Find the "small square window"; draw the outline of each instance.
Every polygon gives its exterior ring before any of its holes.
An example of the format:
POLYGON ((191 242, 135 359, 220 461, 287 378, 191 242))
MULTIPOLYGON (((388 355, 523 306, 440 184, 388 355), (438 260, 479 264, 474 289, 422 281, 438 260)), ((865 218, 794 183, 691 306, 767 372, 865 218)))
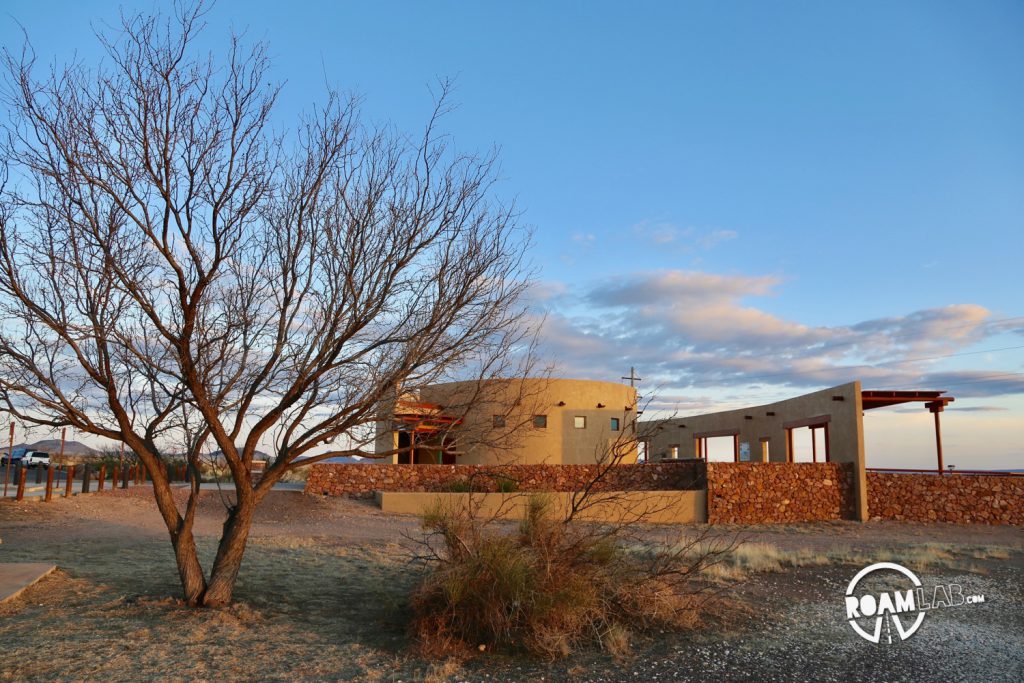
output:
POLYGON ((547 415, 534 415, 533 418, 533 424, 535 428, 547 428, 547 415))
POLYGON ((493 415, 492 420, 492 427, 497 428, 504 428, 506 425, 506 421, 505 416, 501 415, 493 415))
POLYGON ((611 431, 619 431, 620 427, 620 423, 619 418, 610 418, 610 425, 611 431))
POLYGON ((586 426, 586 416, 574 416, 574 427, 577 429, 584 429, 586 426))

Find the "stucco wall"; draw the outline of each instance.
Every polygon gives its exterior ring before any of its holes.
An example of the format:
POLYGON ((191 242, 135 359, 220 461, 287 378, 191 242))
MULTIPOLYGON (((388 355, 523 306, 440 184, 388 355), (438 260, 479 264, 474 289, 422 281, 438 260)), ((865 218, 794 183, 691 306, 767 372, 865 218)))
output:
MULTIPOLYGON (((761 440, 769 443, 769 462, 785 463, 790 460, 786 435, 786 424, 817 417, 827 417, 829 448, 831 463, 853 463, 854 498, 858 519, 867 519, 867 497, 864 476, 864 450, 861 387, 860 381, 845 384, 770 404, 729 411, 657 421, 642 421, 639 426, 639 438, 647 440, 649 457, 655 459, 668 453, 670 445, 678 444, 680 458, 696 458, 695 435, 703 432, 738 431, 740 443, 749 443, 752 462, 759 462, 761 458, 761 440)), ((824 461, 825 453, 819 449, 819 462, 824 461)))
POLYGON ((867 472, 868 499, 871 518, 907 521, 1024 525, 1024 477, 1016 476, 939 475, 922 474, 867 472))
MULTIPOLYGON (((593 478, 597 469, 597 465, 510 465, 506 466, 357 464, 318 464, 312 466, 305 488, 306 494, 359 497, 370 497, 374 491, 450 491, 453 483, 473 481, 475 490, 495 491, 499 477, 514 480, 518 491, 576 491, 593 478)), ((595 489, 600 490, 628 490, 649 491, 701 489, 705 484, 702 462, 618 465, 612 468, 605 479, 595 489)))
MULTIPOLYGON (((636 416, 636 390, 621 383, 568 379, 502 379, 483 382, 452 382, 421 387, 416 393, 416 400, 441 406, 440 413, 461 419, 460 424, 451 429, 450 436, 458 445, 457 463, 465 464, 587 464, 606 456, 612 444, 628 442, 630 446, 621 452, 623 462, 636 462, 636 448, 630 437, 634 432, 636 416), (546 427, 534 427, 532 420, 534 415, 547 415, 546 427), (573 425, 576 417, 584 418, 586 427, 579 429, 573 425), (499 416, 506 422, 503 427, 494 427, 495 416, 499 416), (618 421, 618 431, 612 431, 612 419, 618 421)), ((376 450, 381 453, 397 448, 397 439, 389 421, 380 421, 377 427, 376 450)), ((399 462, 396 455, 391 462, 399 462)))
MULTIPOLYGON (((621 523, 625 520, 636 520, 645 523, 693 523, 706 521, 706 495, 704 491, 630 491, 614 493, 596 493, 587 508, 579 514, 579 519, 586 521, 621 523)), ((375 496, 382 510, 390 513, 422 514, 439 506, 474 506, 475 513, 482 518, 493 517, 509 519, 522 519, 531 496, 524 494, 485 493, 481 494, 418 492, 383 492, 375 496)), ((544 494, 553 506, 552 514, 564 516, 572 506, 572 494, 567 492, 544 494)))
POLYGON ((782 523, 851 519, 855 517, 854 480, 854 465, 850 463, 728 463, 708 462, 707 467, 708 521, 712 523, 755 524, 782 523))
MULTIPOLYGON (((829 418, 830 459, 837 462, 857 462, 863 429, 858 425, 860 413, 860 382, 853 382, 774 403, 734 410, 663 420, 640 421, 641 437, 648 440, 651 458, 666 456, 670 445, 679 444, 679 458, 696 458, 695 434, 731 430, 739 431, 739 440, 750 445, 752 461, 761 461, 760 441, 768 439, 771 462, 789 462, 785 423, 823 415, 829 418)), ((818 460, 824 462, 825 452, 819 449, 818 460)))

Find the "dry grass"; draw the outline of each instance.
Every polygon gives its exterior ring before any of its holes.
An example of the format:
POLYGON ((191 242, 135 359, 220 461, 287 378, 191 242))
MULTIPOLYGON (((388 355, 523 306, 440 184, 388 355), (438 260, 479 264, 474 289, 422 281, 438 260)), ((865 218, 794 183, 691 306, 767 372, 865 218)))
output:
POLYGON ((444 683, 459 673, 462 669, 463 659, 456 657, 450 657, 442 661, 431 665, 428 669, 423 679, 423 683, 444 683))
POLYGON ((287 482, 296 483, 300 482, 305 483, 307 480, 310 473, 310 465, 296 470, 289 470, 281 477, 280 482, 287 482))
MULTIPOLYGON (((409 596, 419 577, 394 543, 413 522, 368 512, 364 505, 284 494, 268 500, 267 518, 250 541, 234 607, 218 611, 191 611, 172 598, 180 593, 172 555, 162 523, 140 491, 131 489, 114 495, 88 497, 52 505, 0 506, 2 561, 55 562, 62 570, 0 608, 0 681, 47 680, 160 681, 310 680, 407 681, 492 677, 526 678, 508 673, 527 667, 548 679, 614 677, 618 671, 608 657, 593 649, 568 660, 563 667, 486 653, 461 665, 460 658, 429 662, 413 655, 408 646, 409 596)), ((820 525, 792 537, 796 545, 828 550, 788 550, 787 535, 773 532, 760 540, 777 540, 784 550, 767 543, 746 544, 724 566, 720 587, 734 579, 808 565, 853 563, 861 566, 879 557, 869 546, 883 542, 885 556, 910 564, 996 575, 1003 564, 1019 567, 1024 552, 1018 531, 996 537, 976 531, 937 526, 933 538, 951 543, 915 543, 898 526, 871 526, 858 538, 820 525), (841 535, 854 548, 833 546, 841 535)), ((744 617, 735 605, 702 604, 703 628, 681 639, 717 639, 722 631, 743 631, 765 617, 760 608, 744 617)), ((667 634, 644 639, 626 629, 604 628, 597 647, 616 654, 670 638, 667 634)), ((209 535, 219 530, 223 512, 217 495, 209 495, 199 509, 203 517, 200 550, 207 567, 215 549, 209 535)), ((653 542, 653 530, 637 541, 653 542)))
MULTIPOLYGON (((239 580, 237 603, 224 610, 192 610, 169 596, 180 592, 167 542, 116 544, 99 538, 94 541, 51 544, 41 543, 17 550, 5 548, 5 561, 52 560, 64 569, 36 585, 13 602, 0 606, 0 650, 5 652, 0 681, 72 679, 117 681, 204 680, 232 681, 317 679, 391 680, 395 676, 411 681, 425 677, 429 663, 408 656, 403 607, 413 578, 407 567, 384 548, 362 549, 320 542, 316 539, 273 540, 253 538, 239 580)), ((209 542, 202 545, 207 564, 214 547, 209 542)))
POLYGON ((1013 552, 1020 552, 1019 548, 1004 546, 977 546, 940 543, 911 544, 906 546, 858 550, 842 547, 827 551, 816 551, 807 549, 785 550, 773 544, 760 542, 747 542, 741 544, 721 562, 704 568, 701 573, 710 580, 721 583, 743 580, 754 574, 770 572, 782 572, 789 568, 834 565, 864 565, 876 562, 895 562, 916 571, 938 568, 956 569, 982 574, 989 573, 984 566, 968 560, 1009 559, 1013 552))

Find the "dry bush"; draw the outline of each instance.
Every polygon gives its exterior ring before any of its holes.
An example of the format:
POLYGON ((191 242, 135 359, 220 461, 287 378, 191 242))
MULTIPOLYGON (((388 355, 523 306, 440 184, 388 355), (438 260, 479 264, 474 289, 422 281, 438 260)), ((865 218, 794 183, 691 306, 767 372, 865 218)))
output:
POLYGON ((521 650, 548 658, 562 657, 583 646, 596 645, 618 657, 628 652, 631 633, 656 628, 691 628, 699 623, 703 588, 696 579, 702 570, 730 552, 729 542, 716 544, 703 537, 681 551, 676 547, 639 553, 629 551, 618 526, 588 524, 557 514, 547 497, 531 496, 519 525, 499 524, 477 518, 470 504, 436 508, 424 517, 427 572, 413 595, 413 632, 424 655, 439 657, 461 652, 496 649, 521 650), (692 549, 702 543, 706 549, 698 556, 692 549))

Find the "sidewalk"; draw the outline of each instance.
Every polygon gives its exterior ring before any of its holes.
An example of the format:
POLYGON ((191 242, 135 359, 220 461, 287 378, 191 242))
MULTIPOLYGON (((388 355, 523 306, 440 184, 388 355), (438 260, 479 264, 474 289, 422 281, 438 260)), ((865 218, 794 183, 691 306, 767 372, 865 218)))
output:
POLYGON ((56 569, 56 565, 44 563, 0 563, 0 603, 13 599, 24 590, 56 569))

